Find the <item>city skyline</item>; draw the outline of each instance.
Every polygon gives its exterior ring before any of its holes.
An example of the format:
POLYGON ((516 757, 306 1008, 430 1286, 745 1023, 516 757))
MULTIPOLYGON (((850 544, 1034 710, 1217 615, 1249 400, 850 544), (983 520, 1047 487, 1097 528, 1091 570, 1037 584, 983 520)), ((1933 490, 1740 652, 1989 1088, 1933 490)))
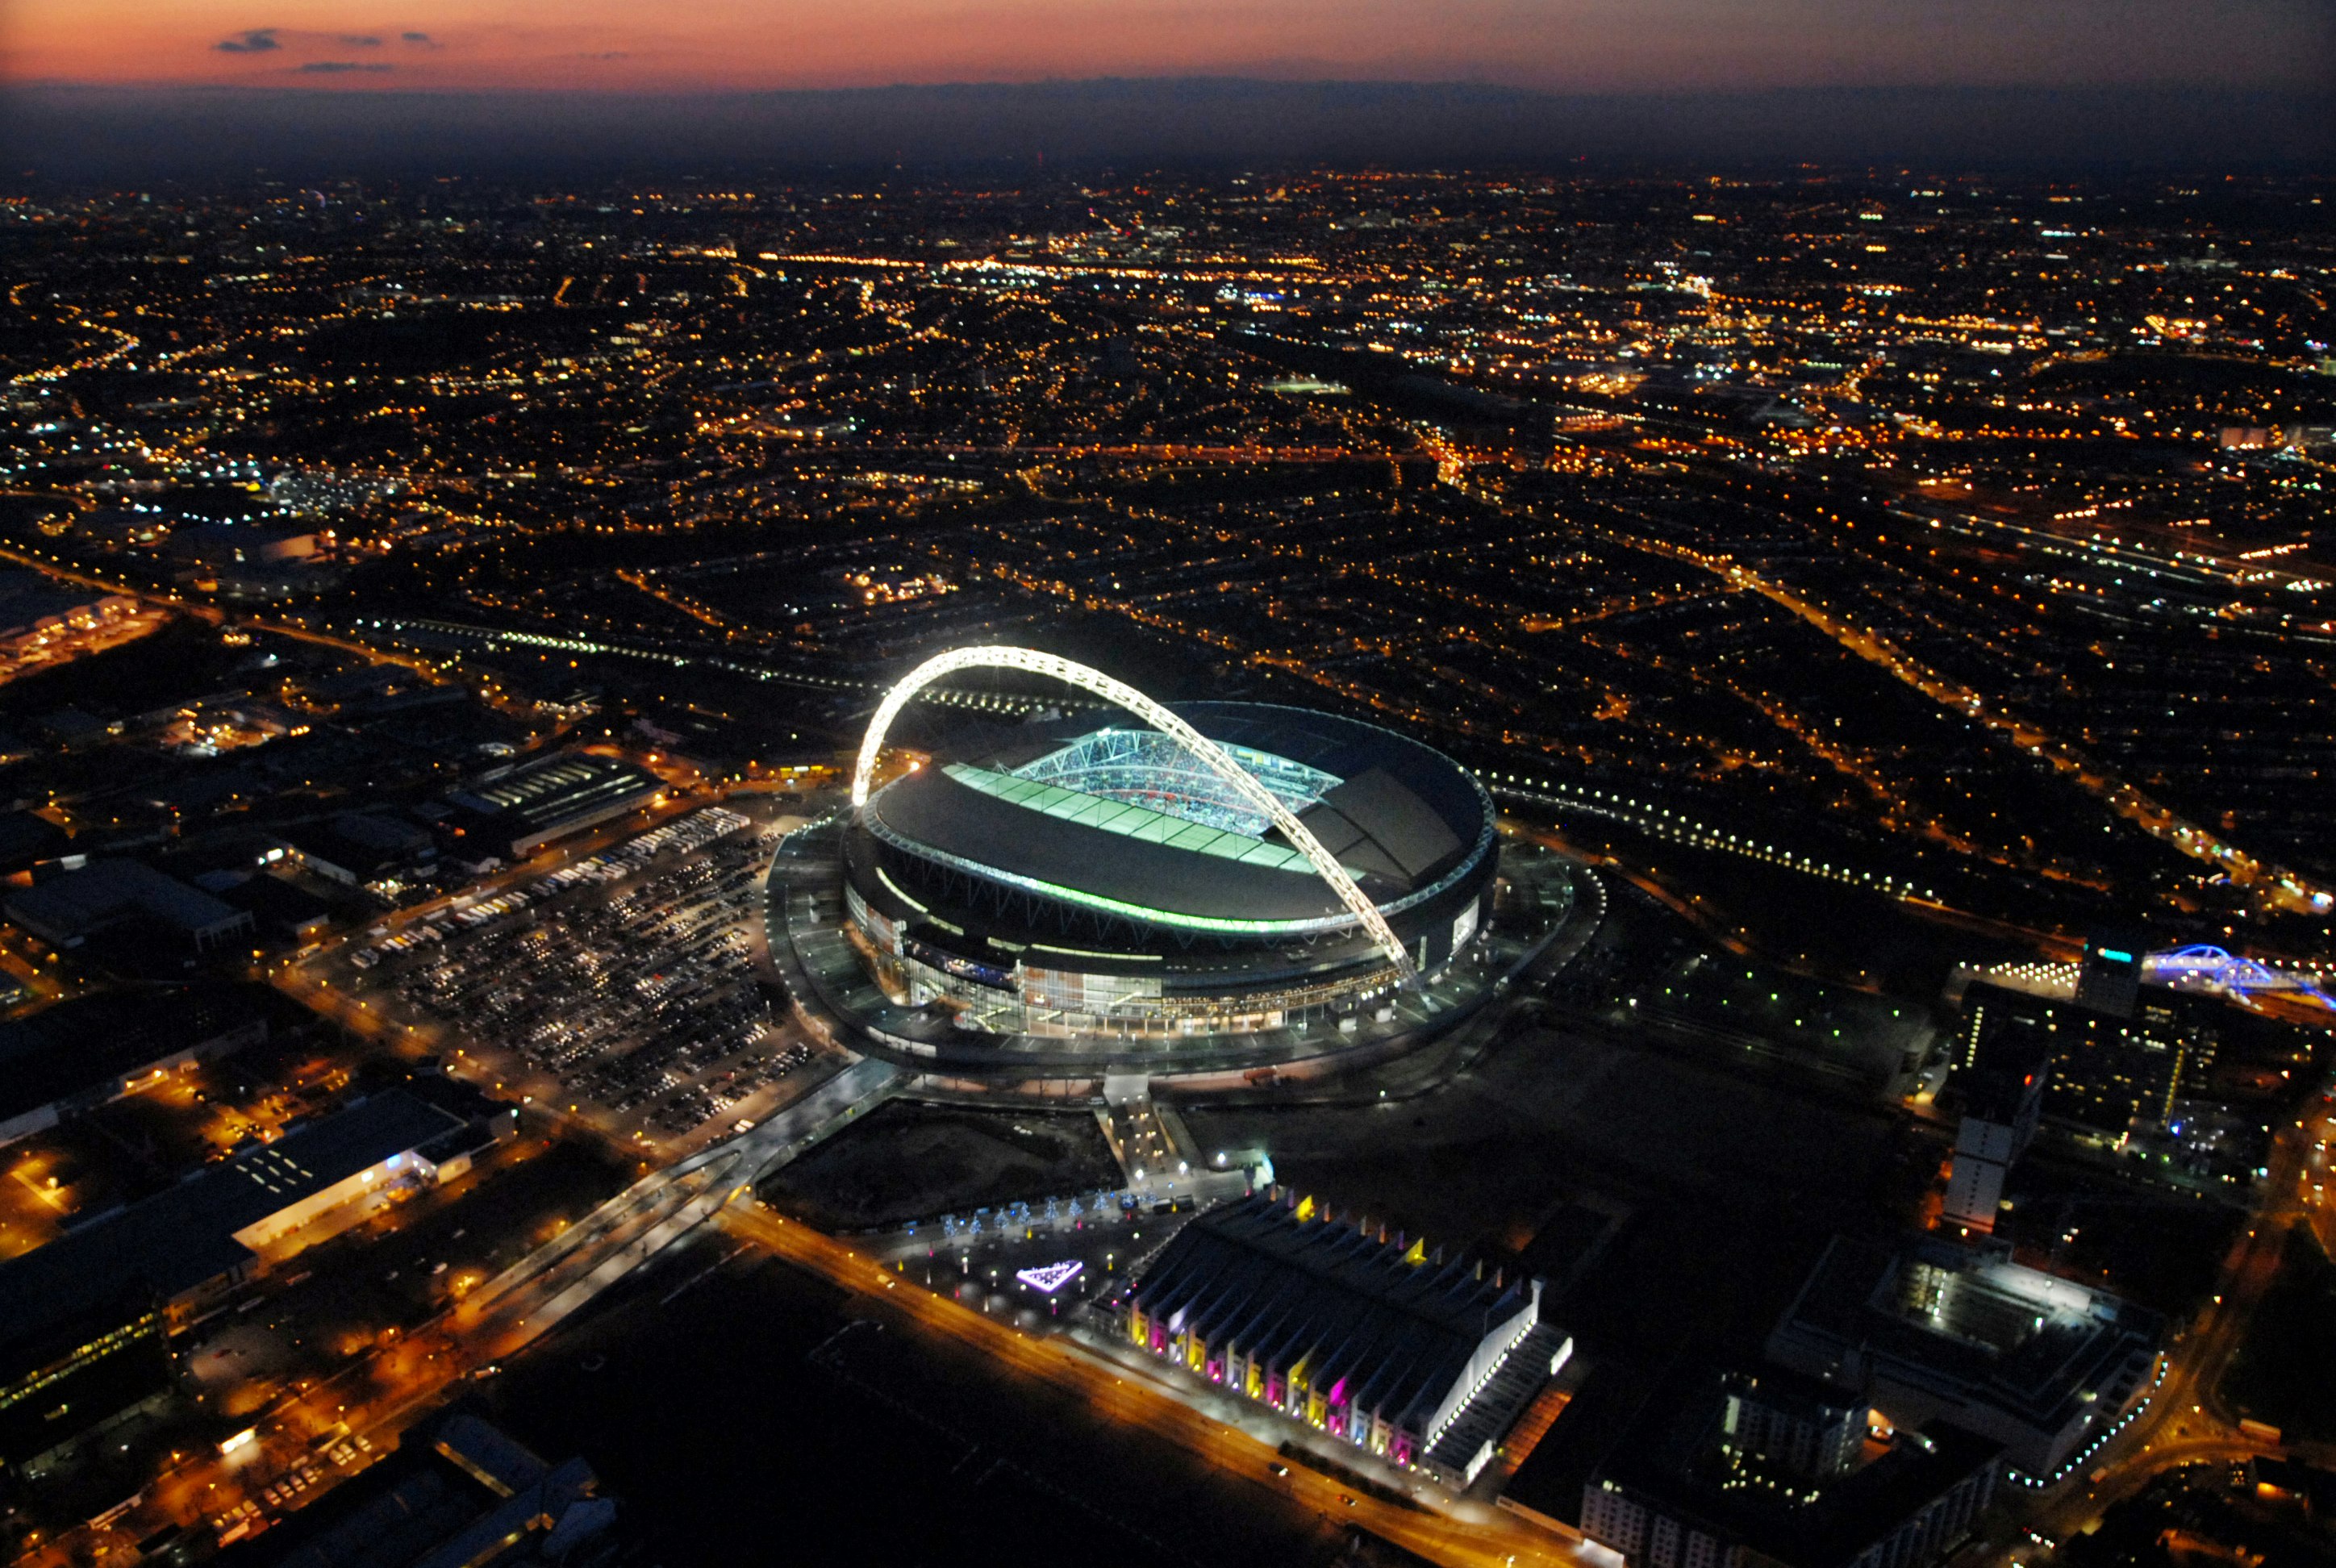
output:
POLYGON ((26 0, 0 17, 0 149, 21 172, 61 180, 219 179, 258 166, 289 175, 750 170, 846 166, 1081 168, 1325 162, 1409 168, 1587 161, 1602 167, 1874 164, 2038 169, 2325 169, 2336 156, 2336 19, 2304 0, 2146 1, 2041 8, 1974 0, 1888 7, 1861 0, 1659 0, 1655 5, 1475 0, 1442 6, 1289 5, 1230 8, 1186 0, 1129 8, 1091 0, 751 5, 696 0, 643 17, 607 0, 547 12, 511 0, 369 12, 323 0, 258 12, 215 1, 26 0))
POLYGON ((673 1568, 770 1562, 1141 1568, 2152 1568, 2336 1560, 2336 132, 2323 5, 1460 0, 1444 6, 917 0, 343 5, 26 1, 0 15, 0 1546, 7 1568, 673 1568))

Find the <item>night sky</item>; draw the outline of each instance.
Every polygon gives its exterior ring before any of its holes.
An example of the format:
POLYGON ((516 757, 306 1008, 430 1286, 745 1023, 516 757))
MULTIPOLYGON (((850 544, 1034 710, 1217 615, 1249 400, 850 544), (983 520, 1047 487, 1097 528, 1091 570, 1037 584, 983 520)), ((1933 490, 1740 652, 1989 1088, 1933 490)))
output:
POLYGON ((1654 157, 2009 158, 2314 163, 2327 151, 2317 121, 2336 73, 2336 10, 2322 0, 11 0, 0 9, 1 147, 15 162, 181 165, 205 158, 593 156, 701 159, 712 151, 876 161, 891 156, 1559 156, 1642 151, 1654 157), (1021 85, 1024 91, 899 94, 877 103, 866 90, 1021 85), (1325 94, 1322 83, 1406 84, 1408 93, 1325 94), (1200 80, 1222 119, 1175 108, 1200 80))

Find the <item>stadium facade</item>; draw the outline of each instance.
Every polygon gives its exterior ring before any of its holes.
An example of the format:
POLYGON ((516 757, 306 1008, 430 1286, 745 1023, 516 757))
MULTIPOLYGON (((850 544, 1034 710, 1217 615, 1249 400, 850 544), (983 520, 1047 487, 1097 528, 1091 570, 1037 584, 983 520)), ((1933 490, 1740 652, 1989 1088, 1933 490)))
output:
POLYGON ((1432 979, 1471 953, 1490 916, 1501 848, 1490 799, 1472 775, 1433 749, 1368 724, 1283 706, 1208 702, 1166 708, 1096 671, 1022 649, 968 649, 930 661, 898 686, 870 728, 840 849, 847 930, 871 976, 894 1005, 949 1011, 957 1029, 1024 1037, 1202 1043, 1350 1022, 1405 983, 1432 979), (986 751, 920 766, 874 788, 874 774, 891 718, 925 680, 981 664, 1041 670, 1099 693, 1143 722, 1098 716, 1025 726, 986 751))

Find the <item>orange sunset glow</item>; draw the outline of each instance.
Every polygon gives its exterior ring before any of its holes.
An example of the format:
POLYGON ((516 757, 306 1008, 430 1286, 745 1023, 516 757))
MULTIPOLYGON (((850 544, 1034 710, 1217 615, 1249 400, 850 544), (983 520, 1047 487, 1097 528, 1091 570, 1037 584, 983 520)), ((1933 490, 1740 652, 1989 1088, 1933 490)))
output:
POLYGON ((13 0, 0 11, 0 79, 18 83, 452 91, 550 89, 623 92, 847 87, 903 83, 1229 74, 1301 79, 1473 80, 1562 91, 1669 91, 1838 84, 2180 82, 2308 84, 2318 56, 2307 7, 2253 0, 2208 7, 2255 20, 2246 31, 2221 30, 2215 49, 2195 48, 2195 10, 2155 0, 2112 6, 2092 0, 2044 8, 1992 3, 1893 6, 1856 0, 1801 0, 1756 7, 1721 0, 1465 0, 1431 6, 1390 0, 871 0, 848 5, 831 0, 565 0, 557 5, 492 0, 13 0))

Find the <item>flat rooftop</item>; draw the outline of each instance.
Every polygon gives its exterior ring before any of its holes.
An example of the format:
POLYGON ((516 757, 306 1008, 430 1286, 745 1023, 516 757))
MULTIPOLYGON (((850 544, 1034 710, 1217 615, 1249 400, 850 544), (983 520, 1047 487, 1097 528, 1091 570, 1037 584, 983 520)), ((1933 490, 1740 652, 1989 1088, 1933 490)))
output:
POLYGON ((1861 1359, 1872 1373, 1947 1398, 1984 1403, 2042 1430, 2062 1427, 2138 1353, 2154 1349, 2164 1330, 2162 1317, 2115 1296, 2012 1262, 2004 1255, 1929 1238, 1893 1246, 1836 1236, 1770 1339, 1770 1354, 1789 1365, 1837 1362, 1846 1381, 1859 1380, 1846 1364, 1861 1359))
POLYGON ((248 919, 239 911, 219 899, 139 862, 109 858, 24 889, 10 891, 5 901, 8 917, 54 942, 72 943, 133 913, 143 913, 193 936, 230 928, 248 919))
POLYGON ((253 994, 236 986, 214 984, 122 990, 63 1000, 26 1017, 0 1022, 0 1124, 47 1105, 92 1093, 116 1080, 138 1076, 153 1064, 248 1030, 255 1039, 265 1037, 268 1015, 253 994))
POLYGON ((465 1101, 475 1100, 480 1113, 495 1107, 462 1086, 434 1083, 379 1092, 225 1161, 200 1167, 161 1193, 92 1218, 44 1246, 0 1264, 0 1336, 31 1337, 57 1323, 119 1300, 126 1285, 141 1283, 166 1300, 185 1294, 253 1261, 236 1233, 366 1169, 469 1133, 478 1114, 464 1114, 465 1101))
POLYGON ((451 805, 484 821, 492 831, 518 842, 615 816, 652 798, 665 787, 661 779, 621 759, 565 751, 489 774, 444 797, 451 805))

